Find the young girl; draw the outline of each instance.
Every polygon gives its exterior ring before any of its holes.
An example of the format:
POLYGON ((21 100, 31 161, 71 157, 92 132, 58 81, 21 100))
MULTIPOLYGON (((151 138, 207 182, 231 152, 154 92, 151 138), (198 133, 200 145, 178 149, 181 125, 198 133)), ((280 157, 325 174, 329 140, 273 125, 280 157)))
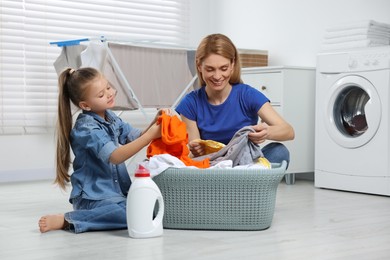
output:
MULTIPOLYGON (((156 117, 147 129, 143 131, 132 127, 123 121, 114 113, 110 109, 114 107, 116 90, 112 87, 102 74, 92 68, 83 68, 76 70, 69 68, 62 72, 59 78, 59 95, 57 133, 57 173, 55 182, 64 190, 70 181, 72 188, 69 201, 73 204, 73 211, 62 214, 42 216, 39 221, 39 228, 42 233, 52 230, 64 229, 79 233, 94 230, 100 230, 123 229, 127 228, 126 215, 126 198, 131 182, 129 175, 126 168, 125 161, 134 155, 154 139, 161 137, 161 126, 156 123, 157 118, 161 114, 161 110, 157 113, 156 117), (82 110, 72 129, 72 123, 71 102, 82 110), (71 162, 70 147, 74 153, 73 172, 69 177, 68 170, 71 162)), ((171 114, 171 110, 165 110, 166 113, 171 114)))

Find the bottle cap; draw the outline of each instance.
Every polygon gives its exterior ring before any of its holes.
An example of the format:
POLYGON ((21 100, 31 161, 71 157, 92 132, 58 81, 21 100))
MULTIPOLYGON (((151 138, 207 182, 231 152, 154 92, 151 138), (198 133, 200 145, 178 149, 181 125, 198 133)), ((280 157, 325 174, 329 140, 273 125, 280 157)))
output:
POLYGON ((134 176, 137 177, 150 177, 150 173, 149 172, 146 168, 141 165, 139 165, 137 170, 136 171, 134 176))

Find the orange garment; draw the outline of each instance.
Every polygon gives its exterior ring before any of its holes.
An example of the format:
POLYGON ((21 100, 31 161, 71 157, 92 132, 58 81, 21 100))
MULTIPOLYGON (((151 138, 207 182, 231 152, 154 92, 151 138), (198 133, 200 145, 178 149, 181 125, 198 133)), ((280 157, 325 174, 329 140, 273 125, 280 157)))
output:
POLYGON ((188 140, 188 136, 185 123, 180 120, 177 116, 170 116, 162 112, 162 115, 158 119, 157 123, 161 125, 161 138, 156 139, 151 142, 147 149, 147 157, 149 158, 154 155, 163 154, 169 154, 178 158, 187 166, 195 166, 199 168, 206 168, 210 167, 209 158, 199 161, 194 160, 189 157, 189 150, 187 146, 188 140))

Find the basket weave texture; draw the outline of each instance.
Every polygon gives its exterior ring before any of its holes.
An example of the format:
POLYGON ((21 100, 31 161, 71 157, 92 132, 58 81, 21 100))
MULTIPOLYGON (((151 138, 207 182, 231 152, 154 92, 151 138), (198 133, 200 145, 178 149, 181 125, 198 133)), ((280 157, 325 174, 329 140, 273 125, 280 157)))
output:
POLYGON ((162 192, 164 203, 164 213, 163 224, 164 228, 179 229, 233 230, 261 230, 269 228, 273 220, 277 188, 286 171, 286 161, 281 164, 272 164, 272 169, 180 169, 170 168, 156 176, 154 180, 162 192))

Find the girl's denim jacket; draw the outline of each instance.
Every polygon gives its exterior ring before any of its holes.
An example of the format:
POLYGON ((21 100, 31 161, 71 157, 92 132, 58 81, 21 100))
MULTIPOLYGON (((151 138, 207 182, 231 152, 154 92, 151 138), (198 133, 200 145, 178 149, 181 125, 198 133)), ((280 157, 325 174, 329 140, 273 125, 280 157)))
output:
POLYGON ((74 154, 73 171, 71 178, 72 189, 70 197, 70 203, 74 197, 82 196, 82 198, 92 200, 99 200, 117 197, 126 197, 130 186, 131 182, 125 163, 117 164, 112 164, 109 160, 111 154, 119 145, 123 145, 136 139, 141 135, 141 130, 133 127, 123 121, 113 112, 107 109, 106 114, 106 120, 92 112, 84 111, 79 115, 71 132, 70 142, 74 154))

